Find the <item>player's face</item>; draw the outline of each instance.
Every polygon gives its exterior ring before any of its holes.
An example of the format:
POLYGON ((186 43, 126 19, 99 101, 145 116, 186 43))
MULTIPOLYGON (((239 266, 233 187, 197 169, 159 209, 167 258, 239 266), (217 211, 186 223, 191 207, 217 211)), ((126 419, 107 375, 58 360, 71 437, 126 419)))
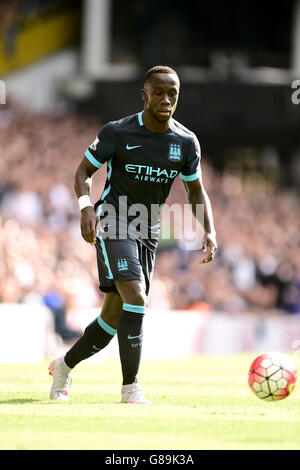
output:
POLYGON ((176 108, 179 94, 179 80, 176 74, 154 73, 146 82, 142 91, 142 96, 145 104, 145 108, 152 116, 156 120, 162 123, 168 121, 172 116, 176 108))

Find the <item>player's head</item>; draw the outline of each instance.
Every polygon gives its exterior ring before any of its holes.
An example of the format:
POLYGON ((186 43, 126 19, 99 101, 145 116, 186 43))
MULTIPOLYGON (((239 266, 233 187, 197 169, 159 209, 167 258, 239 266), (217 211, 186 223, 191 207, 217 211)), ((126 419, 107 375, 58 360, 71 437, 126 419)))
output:
POLYGON ((175 70, 168 66, 162 66, 158 65, 151 68, 146 72, 144 79, 144 86, 142 90, 142 98, 144 102, 144 110, 150 113, 155 120, 162 122, 166 122, 171 118, 176 108, 179 94, 180 82, 177 74, 175 70))

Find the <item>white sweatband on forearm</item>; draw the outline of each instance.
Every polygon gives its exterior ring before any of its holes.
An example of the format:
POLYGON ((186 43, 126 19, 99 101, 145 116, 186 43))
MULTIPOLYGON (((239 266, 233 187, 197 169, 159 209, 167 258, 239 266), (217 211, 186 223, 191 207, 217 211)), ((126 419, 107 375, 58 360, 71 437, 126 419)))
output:
POLYGON ((91 206, 93 207, 93 205, 91 201, 89 196, 87 195, 83 195, 78 198, 78 202, 80 211, 86 207, 91 206))

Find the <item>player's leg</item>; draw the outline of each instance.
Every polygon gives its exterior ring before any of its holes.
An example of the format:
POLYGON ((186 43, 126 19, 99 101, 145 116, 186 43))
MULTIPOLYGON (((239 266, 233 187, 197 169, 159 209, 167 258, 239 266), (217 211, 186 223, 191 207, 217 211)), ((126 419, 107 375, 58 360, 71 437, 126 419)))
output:
POLYGON ((104 302, 101 310, 101 314, 91 323, 86 328, 82 336, 70 349, 65 355, 52 361, 49 367, 49 372, 53 378, 53 382, 50 393, 50 398, 63 401, 68 400, 68 394, 71 384, 71 371, 81 361, 90 357, 106 347, 117 332, 116 328, 118 324, 122 311, 122 301, 118 293, 114 292, 109 292, 104 294, 104 302))
POLYGON ((99 239, 99 255, 104 261, 105 267, 103 266, 106 282, 113 282, 115 287, 119 293, 123 304, 121 317, 117 328, 121 363, 123 376, 123 387, 130 388, 134 385, 134 389, 135 395, 132 400, 125 400, 122 387, 122 401, 132 401, 140 403, 144 403, 148 402, 138 392, 139 387, 136 382, 136 377, 138 372, 141 354, 142 334, 142 323, 146 306, 145 281, 145 276, 143 270, 142 261, 140 255, 141 251, 140 246, 135 239, 126 238, 128 239, 99 239))
POLYGON ((138 280, 116 282, 116 286, 119 292, 123 302, 122 311, 118 327, 118 337, 120 356, 123 378, 123 385, 127 385, 136 382, 141 357, 141 353, 143 332, 143 321, 146 308, 146 297, 142 282, 138 280))
POLYGON ((71 371, 78 363, 103 349, 110 341, 116 333, 116 329, 122 310, 122 302, 114 284, 113 280, 109 278, 105 258, 100 240, 97 239, 96 247, 99 284, 99 289, 104 292, 104 302, 100 316, 87 326, 82 336, 65 355, 52 361, 49 367, 49 372, 53 379, 53 383, 50 394, 50 399, 63 400, 67 400, 71 382, 71 371))
POLYGON ((118 326, 118 337, 120 358, 123 378, 122 387, 122 397, 121 401, 125 403, 134 403, 151 404, 143 395, 139 385, 137 379, 141 358, 143 331, 143 320, 146 308, 146 297, 144 283, 139 280, 130 280, 128 281, 116 281, 115 283, 123 302, 122 314, 118 326))
POLYGON ((122 301, 119 295, 115 292, 109 292, 104 294, 104 302, 101 310, 101 314, 92 322, 87 326, 82 336, 70 349, 65 356, 65 362, 68 367, 73 368, 81 361, 90 357, 107 346, 117 332, 117 327, 122 311, 122 301))
POLYGON ((155 251, 151 250, 144 245, 140 241, 136 240, 136 253, 139 269, 139 275, 136 280, 132 281, 128 280, 124 282, 115 282, 123 301, 123 309, 118 328, 118 337, 123 376, 122 395, 122 402, 130 403, 151 403, 145 399, 137 382, 137 377, 140 365, 143 334, 143 321, 146 310, 147 300, 149 294, 151 281, 155 259, 155 251))

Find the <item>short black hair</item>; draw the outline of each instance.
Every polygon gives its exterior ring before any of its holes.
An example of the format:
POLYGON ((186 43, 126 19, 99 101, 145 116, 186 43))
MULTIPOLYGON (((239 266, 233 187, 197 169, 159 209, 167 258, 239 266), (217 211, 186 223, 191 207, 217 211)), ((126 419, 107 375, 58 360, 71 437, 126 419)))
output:
POLYGON ((144 83, 148 80, 150 76, 156 73, 163 73, 174 74, 178 76, 176 71, 170 67, 165 65, 156 65, 158 66, 154 66, 147 71, 144 77, 144 83))

